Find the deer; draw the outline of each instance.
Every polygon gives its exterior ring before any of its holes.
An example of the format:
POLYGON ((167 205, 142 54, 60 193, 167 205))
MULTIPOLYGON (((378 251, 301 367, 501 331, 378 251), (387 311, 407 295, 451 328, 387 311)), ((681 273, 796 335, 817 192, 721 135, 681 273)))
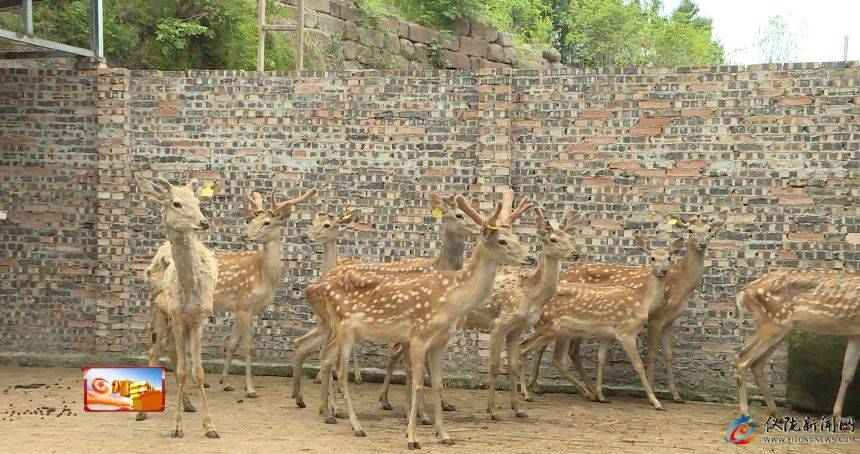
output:
MULTIPOLYGON (((245 351, 245 388, 247 397, 254 398, 258 396, 253 384, 251 353, 252 331, 251 317, 272 304, 274 293, 277 287, 282 269, 282 227, 296 205, 315 195, 318 190, 312 189, 297 198, 278 202, 274 188, 270 195, 270 208, 264 208, 262 196, 256 192, 247 198, 253 210, 249 212, 252 216, 243 233, 243 240, 263 244, 263 250, 258 252, 214 252, 219 271, 213 299, 213 312, 235 312, 236 322, 230 336, 220 381, 225 391, 233 390, 227 379, 232 358, 241 340, 245 351)), ((164 339, 168 345, 168 353, 172 363, 176 365, 175 349, 170 336, 164 336, 159 324, 153 324, 154 339, 164 339)), ((147 280, 157 282, 164 277, 165 265, 149 269, 147 280)), ((165 261, 170 262, 171 242, 166 242, 161 253, 165 261)), ((186 394, 182 398, 184 410, 188 412, 196 411, 186 394)), ((154 340, 152 354, 158 359, 160 345, 154 340)), ((138 412, 137 421, 146 420, 146 412, 138 412)))
POLYGON ((524 359, 530 351, 543 347, 555 340, 556 346, 552 360, 559 372, 574 383, 584 395, 600 402, 607 402, 602 391, 602 380, 610 343, 614 338, 619 341, 640 379, 650 402, 658 410, 665 410, 654 394, 636 347, 636 337, 645 326, 651 313, 662 301, 666 290, 671 254, 680 249, 683 239, 676 240, 666 248, 650 249, 637 231, 634 235, 634 244, 649 257, 649 273, 644 284, 635 288, 618 285, 599 285, 563 282, 559 284, 555 295, 543 308, 534 335, 520 345, 520 360, 524 359), (592 395, 589 387, 570 372, 565 363, 572 337, 595 336, 599 338, 598 366, 596 384, 592 395))
POLYGON ((779 411, 769 391, 763 368, 770 357, 789 333, 795 328, 822 334, 848 336, 848 343, 843 362, 841 382, 832 412, 837 419, 841 418, 847 390, 853 380, 860 355, 860 271, 828 270, 781 270, 768 273, 749 284, 736 294, 737 316, 740 323, 743 319, 743 307, 752 315, 756 326, 754 338, 739 352, 735 377, 738 393, 741 416, 750 416, 747 397, 746 380, 747 374, 751 369, 757 385, 761 391, 771 416, 779 416, 779 411))
POLYGON ((350 351, 358 340, 365 339, 391 343, 402 343, 411 366, 411 390, 408 404, 407 449, 420 449, 421 445, 416 441, 415 430, 419 395, 422 391, 425 356, 430 358, 431 381, 434 394, 434 421, 437 435, 441 443, 451 445, 454 441, 445 429, 441 402, 443 355, 447 343, 456 333, 469 313, 483 304, 490 293, 500 264, 523 265, 535 262, 510 228, 511 224, 531 207, 526 196, 514 212, 499 222, 502 205, 497 203, 494 213, 487 218, 480 215, 462 195, 455 198, 459 208, 481 226, 480 240, 463 268, 458 271, 441 270, 425 265, 386 270, 360 264, 337 267, 321 280, 307 287, 308 300, 316 307, 326 307, 329 311, 324 318, 333 334, 323 347, 320 410, 326 422, 335 421, 328 401, 331 383, 331 371, 337 362, 338 382, 344 395, 353 435, 361 437, 366 436, 353 409, 344 367, 350 351))
MULTIPOLYGON (((664 298, 660 305, 654 307, 647 324, 647 371, 650 385, 655 388, 656 357, 661 347, 666 365, 668 384, 674 403, 685 403, 677 388, 674 374, 673 355, 673 331, 676 320, 687 310, 689 298, 701 282, 705 269, 704 260, 709 242, 725 225, 729 211, 721 211, 712 218, 707 215, 696 216, 689 220, 682 216, 670 216, 669 221, 675 228, 685 231, 687 236, 685 253, 681 260, 676 262, 670 267, 666 281, 667 287, 664 298)), ((567 283, 607 284, 628 286, 634 288, 644 285, 649 275, 648 267, 612 264, 592 264, 572 267, 562 274, 561 281, 567 283)), ((533 400, 528 391, 536 388, 540 361, 546 347, 537 350, 527 386, 523 391, 525 400, 533 400)), ((571 344, 567 349, 579 375, 585 378, 585 371, 579 355, 580 338, 574 337, 571 344)))
MULTIPOLYGON (((480 233, 480 228, 461 210, 457 206, 454 196, 444 196, 434 193, 429 193, 429 200, 435 217, 439 217, 443 223, 443 240, 439 254, 435 259, 414 259, 395 262, 374 264, 374 266, 390 269, 402 267, 408 268, 418 265, 424 265, 443 270, 459 270, 462 266, 466 239, 470 238, 480 233)), ((302 408, 306 407, 301 387, 303 364, 310 352, 322 346, 329 334, 328 326, 319 322, 314 329, 297 339, 294 344, 293 385, 293 397, 298 407, 302 408)), ((338 263, 365 263, 357 260, 342 262, 337 261, 336 241, 338 224, 320 220, 317 231, 312 227, 305 236, 315 243, 323 242, 323 276, 327 275, 329 270, 338 263)), ((384 401, 387 405, 387 390, 391 372, 386 375, 386 382, 383 388, 384 401)), ((399 356, 395 355, 389 363, 392 372, 399 356)), ((353 357, 354 371, 360 371, 355 353, 353 357)), ((355 372, 356 382, 360 381, 360 372, 355 372)), ((395 346, 392 351, 400 351, 399 347, 395 346)), ((445 404, 449 409, 454 407, 445 404)), ((430 421, 422 417, 422 421, 430 421)), ((315 311, 319 318, 320 313, 315 311)), ((390 404, 387 409, 391 409, 390 404)))
POLYGON ((561 261, 565 259, 578 260, 579 254, 574 251, 573 234, 582 216, 571 212, 570 207, 566 208, 560 223, 546 218, 539 207, 534 207, 536 232, 543 248, 535 271, 508 267, 502 268, 498 273, 491 295, 486 304, 467 316, 465 327, 490 332, 490 372, 487 408, 491 420, 500 421, 501 417, 497 414, 495 404, 495 388, 500 366, 502 345, 506 345, 508 362, 508 378, 511 394, 511 408, 517 418, 527 418, 527 413, 520 408, 519 395, 517 390, 518 374, 520 370, 518 349, 519 339, 524 330, 536 324, 539 318, 542 306, 555 295, 560 273, 561 261))
POLYGON ((186 347, 191 351, 191 378, 198 388, 203 408, 203 424, 207 438, 219 438, 209 413, 204 386, 204 373, 201 355, 203 325, 213 312, 213 298, 218 277, 218 266, 214 254, 197 238, 197 233, 209 229, 210 223, 200 210, 199 201, 195 194, 198 184, 196 179, 192 179, 184 186, 174 186, 162 177, 152 181, 136 175, 136 182, 142 194, 150 199, 161 203, 163 209, 162 220, 168 242, 161 246, 146 271, 147 276, 161 276, 158 280, 148 278, 147 283, 152 294, 152 301, 155 308, 149 366, 158 365, 159 336, 171 331, 174 338, 176 374, 178 385, 176 407, 170 437, 177 438, 183 437, 182 418, 184 389, 190 368, 186 365, 186 347))

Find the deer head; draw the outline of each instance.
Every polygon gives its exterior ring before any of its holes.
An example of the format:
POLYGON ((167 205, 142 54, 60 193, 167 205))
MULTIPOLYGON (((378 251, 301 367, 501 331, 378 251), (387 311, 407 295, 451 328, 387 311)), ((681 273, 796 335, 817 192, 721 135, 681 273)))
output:
MULTIPOLYGON (((196 231, 203 231, 208 230, 210 226, 209 222, 200 210, 198 195, 199 188, 197 179, 192 179, 184 186, 174 186, 163 178, 158 178, 154 181, 138 176, 134 176, 141 192, 148 198, 162 203, 164 208, 163 221, 166 228, 186 234, 196 231)), ((214 190, 220 187, 220 183, 216 183, 214 190)))
POLYGON ((281 202, 277 201, 275 194, 275 190, 273 189, 270 196, 270 207, 267 209, 264 208, 262 196, 256 192, 247 198, 250 204, 254 215, 243 233, 243 237, 250 241, 261 243, 265 243, 279 239, 281 235, 281 228, 284 222, 288 219, 293 207, 316 194, 317 190, 314 188, 300 196, 286 201, 281 202))
POLYGON ((356 220, 357 218, 357 209, 352 209, 338 216, 329 214, 324 212, 318 212, 311 226, 303 235, 304 238, 313 243, 321 244, 336 240, 339 234, 340 228, 356 220))
POLYGON ((679 250, 683 244, 684 238, 679 238, 670 243, 667 247, 651 250, 640 235, 638 231, 634 232, 634 244, 649 257, 648 261, 653 274, 659 277, 665 277, 668 273, 671 263, 671 254, 679 250))
POLYGON ((706 249, 709 242, 717 231, 724 227, 729 212, 725 210, 718 213, 713 219, 706 215, 700 215, 695 217, 688 221, 683 216, 674 216, 670 217, 670 222, 673 221, 675 226, 680 229, 686 230, 690 239, 694 241, 697 249, 701 251, 706 249))
POLYGON ((516 210, 503 220, 499 220, 502 207, 502 203, 497 204, 493 213, 490 217, 486 218, 479 214, 463 196, 457 195, 455 199, 458 207, 477 224, 481 226, 481 236, 480 245, 485 254, 493 261, 504 264, 535 264, 535 258, 529 255, 528 250, 511 230, 510 225, 527 211, 531 206, 527 196, 523 197, 516 210))
POLYGON ((436 213, 441 212, 442 216, 441 218, 445 226, 446 231, 457 236, 469 238, 480 233, 480 226, 475 224, 463 211, 459 209, 454 196, 442 196, 432 192, 429 196, 431 207, 435 215, 436 213))
POLYGON ((573 214, 570 207, 565 208, 564 214, 560 223, 546 218, 539 207, 534 207, 535 217, 535 223, 538 236, 543 244, 544 252, 553 258, 562 259, 570 258, 572 260, 579 260, 579 254, 574 251, 574 242, 573 235, 577 225, 582 221, 582 216, 578 213, 573 214))

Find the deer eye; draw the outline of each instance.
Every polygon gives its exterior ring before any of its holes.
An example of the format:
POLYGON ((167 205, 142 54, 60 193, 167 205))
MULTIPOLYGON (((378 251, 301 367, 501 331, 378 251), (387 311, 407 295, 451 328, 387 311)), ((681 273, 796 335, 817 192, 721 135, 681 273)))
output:
POLYGON ((331 226, 329 225, 331 224, 327 223, 323 225, 324 228, 328 228, 331 226))
POLYGON ((499 245, 507 245, 507 241, 503 239, 500 239, 498 242, 499 245))
POLYGON ((456 218, 461 219, 463 219, 463 215, 461 214, 456 214, 456 218))
POLYGON ((270 221, 266 221, 262 224, 266 226, 267 226, 271 224, 271 222, 270 221))
POLYGON ((553 237, 552 239, 551 237, 549 241, 552 243, 557 243, 557 239, 553 237))
POLYGON ((693 232, 692 228, 687 230, 689 231, 688 232, 692 234, 693 232))
POLYGON ((177 208, 181 208, 181 203, 177 201, 174 201, 173 204, 174 207, 177 208))

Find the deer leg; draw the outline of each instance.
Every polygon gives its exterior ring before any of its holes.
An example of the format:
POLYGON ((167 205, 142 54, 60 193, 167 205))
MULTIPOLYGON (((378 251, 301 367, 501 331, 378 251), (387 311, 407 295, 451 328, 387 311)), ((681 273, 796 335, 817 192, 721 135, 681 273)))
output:
POLYGON ((589 399, 593 399, 593 396, 586 385, 567 368, 565 360, 568 355, 568 351, 571 341, 571 336, 567 334, 559 334, 556 338, 555 348, 553 356, 553 360, 554 364, 561 374, 573 383, 579 390, 583 396, 589 399))
MULTIPOLYGON (((176 345, 176 339, 175 335, 165 335, 166 350, 169 358, 174 367, 175 370, 178 370, 178 351, 176 345)), ((187 393, 183 392, 181 396, 183 404, 183 411, 188 412, 196 412, 196 409, 191 402, 187 393)), ((187 376, 191 374, 191 364, 184 357, 187 370, 186 371, 187 376)), ((188 336, 186 332, 186 343, 184 347, 184 351, 189 351, 188 336)), ((177 383, 178 385, 178 375, 176 375, 177 383)))
POLYGON ((214 427, 208 408, 208 404, 204 386, 204 371, 202 361, 202 344, 203 322, 202 318, 196 320, 194 327, 185 334, 190 336, 190 342, 191 356, 193 371, 192 379, 197 386, 202 404, 203 412, 203 424, 206 438, 220 438, 214 427))
POLYGON ((521 379, 521 392, 523 396, 523 400, 529 402, 535 402, 529 391, 534 389, 536 378, 535 370, 539 369, 541 357, 547 346, 553 340, 554 335, 550 333, 535 333, 532 337, 520 343, 519 350, 520 362, 523 363, 529 352, 535 350, 536 354, 532 361, 532 375, 530 386, 527 384, 524 375, 521 379))
POLYGON ((245 354, 245 384, 246 396, 250 398, 256 398, 257 394, 254 388, 253 382, 252 359, 252 328, 251 313, 247 311, 243 311, 237 314, 237 322, 240 328, 243 347, 245 354))
POLYGON ((356 341, 355 332, 349 327, 341 326, 340 330, 338 350, 340 355, 337 369, 339 386, 340 386, 345 400, 350 422, 354 435, 358 437, 366 437, 367 435, 360 424, 354 410, 349 392, 348 379, 350 353, 354 352, 356 341))
POLYGON ((292 388, 292 396, 295 400, 297 406, 302 408, 306 407, 301 389, 301 383, 303 376, 303 364, 310 352, 323 344, 328 336, 328 329, 321 324, 316 327, 304 335, 296 339, 294 343, 293 377, 292 388))
POLYGON ((228 379, 229 371, 233 357, 241 339, 241 330, 240 330, 237 316, 229 339, 225 354, 225 360, 222 369, 221 377, 219 382, 223 387, 224 391, 232 391, 233 387, 229 384, 228 379))
POLYGON ((742 416, 749 416, 746 376, 751 366, 772 347, 778 344, 790 330, 790 327, 786 327, 775 323, 762 323, 758 328, 755 337, 747 346, 743 348, 738 357, 735 378, 738 390, 738 394, 740 410, 742 416))
MULTIPOLYGON (((163 311, 153 308, 153 324, 151 329, 150 338, 151 344, 148 359, 148 366, 153 367, 158 366, 160 355, 161 342, 167 330, 167 316, 163 311)), ((144 412, 138 412, 136 416, 136 421, 142 421, 147 418, 147 414, 144 412)))
POLYGON ((646 326, 647 332, 647 343, 648 347, 647 352, 647 362, 648 360, 647 375, 648 381, 653 390, 655 387, 656 361, 658 352, 659 352, 661 339, 661 327, 659 323, 655 321, 649 321, 646 326))
POLYGON ((177 390, 177 397, 176 410, 174 416, 173 428, 170 433, 171 438, 180 438, 184 435, 181 427, 182 421, 182 407, 184 392, 184 388, 188 371, 186 363, 186 353, 185 351, 186 343, 185 339, 186 335, 186 327, 183 321, 174 319, 172 325, 173 333, 175 337, 175 347, 176 351, 175 366, 175 373, 178 385, 177 390))
POLYGON ((503 327, 496 325, 491 333, 490 346, 490 373, 488 390, 487 411, 491 420, 500 421, 501 417, 495 412, 495 390, 496 382, 500 367, 500 360, 502 343, 504 339, 503 327))
POLYGON ((382 390, 379 399, 380 404, 384 410, 392 410, 393 408, 389 402, 388 395, 391 380, 397 363, 403 354, 402 345, 398 343, 389 345, 389 360, 382 387, 382 390))
POLYGON ((594 389, 591 385, 581 359, 580 349, 582 340, 582 338, 577 336, 571 338, 568 356, 571 360, 580 378, 587 387, 590 392, 594 393, 594 389))
POLYGON ((357 345, 353 350, 353 368, 354 382, 357 384, 362 384, 363 382, 361 374, 361 370, 358 359, 358 350, 357 345))
POLYGON ((774 400, 770 393, 764 373, 764 367, 769 359, 778 347, 780 345, 778 344, 772 346, 754 362, 751 365, 751 370, 757 385, 762 393, 770 414, 775 417, 779 415, 779 412, 774 400))
POLYGON ((428 357, 429 371, 433 393, 434 417, 436 435, 439 439, 440 443, 453 446, 454 442, 444 427, 443 410, 444 412, 442 395, 443 385, 444 354, 446 343, 433 345, 428 351, 428 357))
MULTIPOLYGON (((673 401, 677 403, 685 403, 685 401, 680 395, 677 388, 675 380, 673 360, 673 324, 669 324, 663 328, 661 335, 661 342, 667 374, 669 389, 673 397, 673 401)), ((649 355, 651 350, 649 349, 649 355)))
POLYGON ((839 420, 842 416, 842 410, 848 387, 853 380, 860 357, 860 336, 849 337, 849 339, 843 363, 842 379, 833 411, 834 416, 839 420))
POLYGON ((639 356, 637 350, 635 333, 622 333, 616 332, 616 337, 621 343, 628 357, 641 380, 649 400, 656 410, 665 410, 655 395, 648 381, 644 365, 639 356))
POLYGON ((415 438, 415 433, 416 419, 418 414, 419 398, 423 386, 425 357, 427 349, 425 344, 421 342, 410 342, 409 346, 410 350, 408 359, 411 364, 411 404, 407 419, 407 446, 409 450, 422 448, 415 438))
POLYGON ((507 334, 506 341, 506 348, 508 363, 508 381, 510 389, 511 408, 517 418, 527 418, 528 416, 526 412, 520 408, 520 397, 517 385, 522 366, 520 365, 518 350, 519 338, 522 333, 523 329, 515 329, 507 334))
POLYGON ((334 365, 337 360, 337 346, 334 339, 329 337, 325 342, 321 350, 320 357, 320 408, 319 412, 323 417, 326 424, 336 424, 337 420, 335 416, 334 392, 332 386, 332 370, 334 365))
POLYGON ((602 390, 602 384, 605 370, 608 358, 608 351, 610 343, 610 339, 600 338, 599 341, 597 374, 595 389, 595 397, 592 399, 602 403, 609 403, 611 400, 606 399, 602 390))

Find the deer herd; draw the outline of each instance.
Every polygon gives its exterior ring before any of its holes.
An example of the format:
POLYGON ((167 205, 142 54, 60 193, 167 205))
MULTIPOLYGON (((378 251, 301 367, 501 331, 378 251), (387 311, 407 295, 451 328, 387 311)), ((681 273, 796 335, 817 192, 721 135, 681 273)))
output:
MULTIPOLYGON (((562 269, 562 261, 579 259, 574 249, 577 226, 586 217, 566 206, 559 220, 524 198, 512 209, 513 194, 507 190, 489 215, 481 214, 466 197, 429 194, 430 210, 444 225, 438 258, 382 262, 338 258, 337 239, 342 230, 358 217, 355 209, 340 215, 320 212, 302 238, 323 246, 321 277, 307 286, 306 295, 318 325, 294 341, 293 396, 298 407, 306 407, 301 381, 304 361, 313 350, 320 349, 320 413, 327 424, 348 417, 354 435, 366 437, 349 393, 348 372, 351 353, 356 383, 361 381, 355 346, 362 340, 390 343, 391 357, 379 401, 384 409, 391 410, 387 389, 398 360, 403 359, 406 376, 407 448, 421 448, 415 436, 416 424, 434 424, 440 443, 455 444, 444 424, 443 411, 455 410, 442 396, 444 352, 448 343, 460 330, 468 328, 489 332, 490 371, 487 412, 492 420, 500 420, 494 396, 504 346, 507 355, 511 413, 519 418, 528 417, 520 400, 533 401, 541 358, 548 345, 554 341, 553 365, 589 399, 605 403, 602 385, 611 340, 618 340, 636 372, 652 406, 664 410, 654 392, 657 351, 663 351, 670 394, 675 402, 683 402, 675 381, 673 366, 673 327, 703 279, 708 242, 727 224, 727 211, 685 219, 674 215, 667 220, 685 235, 660 246, 633 232, 633 242, 647 258, 647 265, 585 264, 562 269), (592 386, 580 359, 580 343, 585 336, 599 339, 596 383, 592 386), (538 260, 514 232, 514 224, 529 212, 533 215, 536 239, 543 246, 538 260), (431 378, 433 419, 425 415, 422 395, 425 367, 431 378), (644 328, 647 342, 647 370, 639 356, 636 339, 644 328), (534 353, 528 378, 521 373, 530 352, 534 353), (467 260, 463 260, 467 241, 478 239, 467 260), (570 357, 578 374, 574 375, 565 364, 570 357), (683 257, 673 261, 673 254, 683 249, 683 257), (338 410, 340 395, 347 412, 338 410), (334 389, 334 373, 340 392, 334 389)), ((147 197, 160 203, 166 242, 159 248, 144 276, 153 313, 149 365, 158 365, 162 341, 176 370, 176 407, 170 436, 182 437, 182 411, 196 411, 184 390, 189 374, 200 395, 206 437, 219 438, 207 406, 201 350, 203 326, 214 311, 234 313, 235 321, 219 383, 230 391, 228 371, 240 342, 245 352, 245 393, 256 398, 251 367, 252 317, 271 304, 281 278, 283 227, 295 207, 317 194, 315 188, 291 200, 280 201, 273 190, 267 208, 258 192, 247 197, 253 211, 243 238, 263 246, 260 252, 213 252, 197 236, 211 225, 200 209, 200 186, 195 179, 179 187, 162 178, 151 180, 137 176, 138 189, 147 197)), ((736 294, 738 318, 743 308, 754 316, 756 337, 739 353, 736 378, 742 415, 749 415, 745 374, 750 368, 771 414, 778 411, 765 381, 764 365, 792 328, 849 337, 842 378, 833 412, 838 418, 860 356, 860 271, 826 270, 780 270, 765 274, 736 294)))

